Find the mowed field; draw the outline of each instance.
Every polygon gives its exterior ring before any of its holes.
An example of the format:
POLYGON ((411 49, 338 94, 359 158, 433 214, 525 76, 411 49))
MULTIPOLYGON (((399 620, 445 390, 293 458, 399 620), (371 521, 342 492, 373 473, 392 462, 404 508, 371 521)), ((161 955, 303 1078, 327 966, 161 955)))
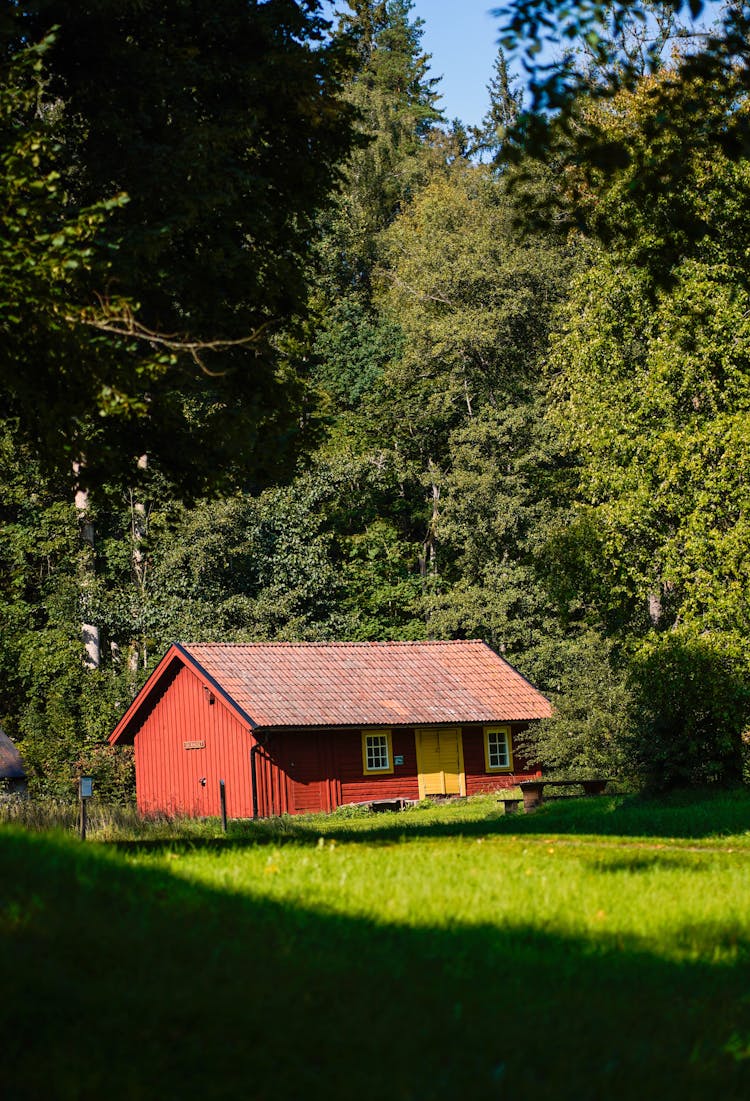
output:
POLYGON ((741 792, 650 801, 631 796, 559 801, 530 816, 503 817, 493 797, 399 814, 315 817, 233 825, 225 839, 213 823, 163 824, 132 831, 100 828, 85 845, 61 833, 33 833, 9 824, 0 828, 0 961, 2 977, 3 1099, 225 1098, 569 1099, 750 1098, 750 795, 741 792))

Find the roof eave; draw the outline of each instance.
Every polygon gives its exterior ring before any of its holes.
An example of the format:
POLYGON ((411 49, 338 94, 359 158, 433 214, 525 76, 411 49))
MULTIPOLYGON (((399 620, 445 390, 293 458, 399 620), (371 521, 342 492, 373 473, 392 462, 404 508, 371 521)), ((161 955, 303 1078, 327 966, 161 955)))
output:
POLYGON ((255 730, 259 724, 252 718, 222 686, 197 660, 186 647, 178 643, 174 643, 173 646, 183 659, 204 682, 208 686, 216 693, 235 714, 243 724, 247 725, 251 730, 255 730))
POLYGON ((162 659, 157 665, 118 722, 108 739, 109 745, 133 744, 134 735, 130 735, 131 728, 151 694, 161 681, 174 660, 178 658, 176 647, 173 643, 162 659))
POLYGON ((465 719, 461 718, 420 718, 395 722, 387 719, 375 720, 371 719, 355 718, 345 722, 307 723, 301 721, 286 723, 257 723, 253 728, 256 733, 265 734, 287 732, 297 730, 314 731, 337 730, 360 730, 365 727, 381 727, 385 729, 413 729, 419 727, 438 726, 442 727, 453 726, 476 726, 480 727, 495 724, 536 722, 551 716, 551 710, 545 714, 504 716, 465 719))

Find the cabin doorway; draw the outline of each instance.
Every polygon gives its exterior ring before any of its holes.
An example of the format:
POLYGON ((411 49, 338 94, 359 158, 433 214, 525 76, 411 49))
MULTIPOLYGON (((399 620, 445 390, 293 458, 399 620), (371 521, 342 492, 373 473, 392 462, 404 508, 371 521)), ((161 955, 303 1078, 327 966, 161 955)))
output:
POLYGON ((422 728, 416 730, 416 740, 419 788, 419 798, 427 798, 433 795, 466 795, 461 727, 442 727, 440 728, 422 728))
POLYGON ((334 750, 333 740, 329 733, 316 731, 301 731, 287 734, 284 739, 284 766, 287 776, 288 809, 292 813, 302 813, 330 811, 341 803, 341 782, 336 777, 336 770, 333 758, 334 750))

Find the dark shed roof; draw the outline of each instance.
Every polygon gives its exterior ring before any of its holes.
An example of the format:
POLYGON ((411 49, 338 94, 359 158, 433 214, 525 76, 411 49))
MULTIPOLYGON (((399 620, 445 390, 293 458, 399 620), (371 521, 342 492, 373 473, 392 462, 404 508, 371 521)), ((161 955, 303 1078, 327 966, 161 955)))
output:
POLYGON ((14 743, 5 734, 0 727, 0 779, 24 779, 26 774, 22 758, 14 743))

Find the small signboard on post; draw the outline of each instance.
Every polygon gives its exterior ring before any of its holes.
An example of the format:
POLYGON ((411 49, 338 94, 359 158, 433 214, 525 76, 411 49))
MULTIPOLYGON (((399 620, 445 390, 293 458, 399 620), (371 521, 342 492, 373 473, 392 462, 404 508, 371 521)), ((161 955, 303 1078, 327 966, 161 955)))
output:
POLYGON ((86 839, 87 821, 87 802, 93 795, 93 784, 94 782, 92 777, 81 776, 79 779, 79 812, 80 834, 81 841, 86 839))

